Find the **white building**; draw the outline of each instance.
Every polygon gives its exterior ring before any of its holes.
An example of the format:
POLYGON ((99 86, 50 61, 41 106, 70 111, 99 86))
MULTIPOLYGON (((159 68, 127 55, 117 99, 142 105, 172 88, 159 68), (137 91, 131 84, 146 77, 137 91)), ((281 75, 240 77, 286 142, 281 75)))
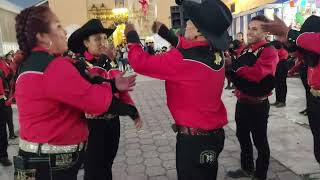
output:
POLYGON ((21 8, 5 0, 0 0, 0 55, 3 55, 7 53, 11 50, 16 50, 18 49, 18 45, 16 40, 15 23, 15 18, 17 14, 21 11, 21 8))

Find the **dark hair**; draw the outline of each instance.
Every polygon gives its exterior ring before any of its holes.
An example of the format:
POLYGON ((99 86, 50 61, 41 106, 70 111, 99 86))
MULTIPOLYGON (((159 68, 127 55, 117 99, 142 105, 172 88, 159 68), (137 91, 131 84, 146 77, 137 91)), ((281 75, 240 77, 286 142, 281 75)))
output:
POLYGON ((8 53, 3 57, 6 59, 8 59, 9 56, 13 56, 13 54, 9 52, 10 53, 8 53))
POLYGON ((243 32, 239 32, 236 34, 242 34, 240 35, 244 36, 243 32))
POLYGON ((266 23, 271 21, 265 16, 263 15, 258 15, 254 17, 250 20, 252 21, 256 21, 265 22, 266 23))
POLYGON ((35 47, 37 42, 37 38, 36 37, 37 33, 48 33, 50 30, 50 25, 49 13, 51 12, 50 8, 45 6, 43 6, 33 7, 35 6, 24 9, 15 18, 16 22, 15 29, 16 27, 16 36, 20 50, 22 50, 25 56, 28 56, 33 48, 35 47))

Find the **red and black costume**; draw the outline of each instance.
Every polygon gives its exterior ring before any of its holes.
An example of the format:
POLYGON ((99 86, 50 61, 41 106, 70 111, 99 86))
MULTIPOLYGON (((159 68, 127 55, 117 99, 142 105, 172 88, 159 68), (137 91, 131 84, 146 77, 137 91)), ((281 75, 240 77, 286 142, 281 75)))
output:
MULTIPOLYGON (((34 175, 36 179, 43 179, 58 178, 67 174, 71 177, 76 177, 79 168, 83 160, 83 150, 88 137, 88 133, 87 122, 85 121, 84 112, 99 115, 106 113, 118 114, 119 105, 122 105, 112 92, 112 83, 93 83, 83 75, 82 69, 77 65, 77 61, 66 57, 58 56, 49 53, 45 48, 35 47, 31 53, 21 65, 19 69, 19 76, 16 82, 16 100, 19 114, 20 132, 19 156, 22 158, 17 159, 15 166, 17 177, 21 172, 32 172, 37 171, 34 175)), ((135 108, 130 106, 126 110, 130 109, 131 115, 135 115, 137 112, 135 108)))
MULTIPOLYGON (((6 125, 10 114, 9 114, 8 110, 9 110, 8 101, 10 89, 10 85, 9 81, 11 75, 12 78, 12 73, 8 65, 5 61, 4 59, 0 59, 0 118, 0 162, 1 162, 8 158, 7 148, 8 144, 8 139, 6 125)), ((12 112, 11 110, 11 114, 12 116, 12 112)))
MULTIPOLYGON (((136 109, 132 100, 128 92, 117 92, 113 87, 113 96, 117 98, 124 106, 125 107, 118 107, 118 111, 122 113, 106 113, 101 115, 84 111, 86 114, 86 118, 88 122, 89 130, 88 146, 86 151, 85 170, 85 175, 84 179, 93 180, 107 179, 112 180, 112 169, 113 161, 117 153, 120 135, 120 124, 119 115, 125 115, 128 110, 125 106, 130 106, 136 109)), ((80 54, 74 58, 74 60, 84 77, 91 77, 92 83, 99 83, 107 81, 114 85, 114 78, 122 72, 115 69, 111 69, 111 59, 103 54, 99 55, 97 57, 90 53, 84 45, 83 41, 92 35, 103 33, 109 36, 114 32, 114 29, 108 29, 104 28, 100 20, 96 19, 91 19, 85 24, 71 35, 68 41, 68 46, 72 52, 80 54)), ((132 120, 136 120, 139 116, 137 110, 135 114, 130 116, 132 120)))
POLYGON ((319 45, 320 41, 320 32, 319 34, 320 28, 317 33, 313 32, 308 32, 300 33, 293 30, 289 31, 288 36, 288 41, 297 45, 298 49, 298 52, 303 59, 305 64, 307 64, 307 76, 308 84, 310 88, 310 92, 308 92, 307 101, 307 111, 310 127, 313 135, 314 141, 314 151, 315 157, 318 163, 320 163, 320 121, 319 123, 320 115, 320 110, 319 112, 320 106, 320 49, 319 45))
POLYGON ((6 100, 5 105, 6 116, 4 116, 4 119, 6 119, 9 131, 9 137, 10 139, 14 139, 17 137, 14 132, 13 117, 13 111, 11 106, 14 99, 15 84, 15 80, 14 79, 16 75, 16 69, 15 62, 13 62, 10 60, 4 60, 0 62, 1 70, 2 68, 5 76, 5 78, 3 78, 3 84, 5 88, 5 92, 6 100))
POLYGON ((252 174, 259 179, 263 180, 266 179, 269 164, 270 152, 267 136, 267 126, 270 106, 268 98, 274 86, 274 78, 277 64, 279 60, 278 51, 264 40, 250 45, 249 45, 244 49, 239 57, 233 64, 233 71, 227 72, 227 76, 229 77, 236 87, 236 91, 235 93, 238 99, 236 107, 235 118, 237 129, 236 133, 241 147, 241 167, 246 173, 252 174), (250 135, 251 133, 253 141, 258 153, 258 157, 256 161, 256 169, 254 166, 252 141, 250 135))
POLYGON ((193 41, 189 41, 182 37, 177 37, 162 25, 159 31, 159 35, 165 38, 175 47, 166 53, 159 55, 152 56, 145 52, 141 46, 138 34, 133 30, 127 34, 127 40, 129 44, 129 61, 135 72, 152 77, 165 80, 167 100, 168 107, 175 121, 174 131, 178 132, 177 136, 176 159, 178 179, 215 179, 218 166, 218 157, 224 146, 224 132, 223 128, 227 123, 227 117, 226 110, 221 98, 224 81, 224 67, 225 63, 222 55, 222 51, 215 49, 207 42, 193 41), (203 158, 204 154, 214 158, 210 160, 203 158), (197 168, 200 166, 208 170, 197 168), (200 152, 209 152, 203 154, 200 152))
POLYGON ((275 78, 275 84, 276 102, 271 105, 275 105, 277 107, 282 107, 286 105, 287 87, 287 82, 286 82, 288 71, 288 61, 287 63, 288 57, 289 55, 287 50, 286 50, 281 42, 277 41, 274 41, 270 43, 278 50, 279 62, 277 66, 275 78))
MULTIPOLYGON (((85 167, 85 179, 91 180, 100 179, 105 179, 112 180, 112 169, 113 161, 116 156, 118 148, 120 135, 120 120, 118 114, 107 114, 109 113, 100 116, 96 116, 91 114, 86 114, 86 118, 88 121, 89 133, 88 144, 86 152, 85 167)), ((100 57, 95 57, 87 51, 85 51, 82 56, 75 57, 80 60, 82 57, 84 61, 86 61, 88 71, 92 75, 104 78, 110 80, 114 78, 121 73, 118 69, 112 69, 110 64, 111 60, 105 55, 101 55, 100 57)), ((134 103, 128 92, 118 92, 113 94, 123 103, 134 105, 134 103)), ((134 120, 139 117, 137 116, 131 118, 134 120)))

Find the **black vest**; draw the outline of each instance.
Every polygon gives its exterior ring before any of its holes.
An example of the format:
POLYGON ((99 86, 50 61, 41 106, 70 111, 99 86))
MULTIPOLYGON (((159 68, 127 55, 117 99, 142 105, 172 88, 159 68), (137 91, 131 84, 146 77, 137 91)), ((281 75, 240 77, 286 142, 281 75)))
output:
MULTIPOLYGON (((257 83, 246 79, 237 75, 235 74, 232 81, 238 90, 245 94, 249 96, 256 97, 261 97, 268 96, 269 93, 271 93, 275 86, 275 79, 273 75, 272 74, 268 75, 261 80, 261 81, 257 83)), ((255 50, 256 51, 251 51, 247 48, 242 51, 241 55, 238 59, 233 62, 233 69, 236 70, 244 66, 251 66, 255 65, 260 55, 264 49, 272 46, 268 43, 255 50)))

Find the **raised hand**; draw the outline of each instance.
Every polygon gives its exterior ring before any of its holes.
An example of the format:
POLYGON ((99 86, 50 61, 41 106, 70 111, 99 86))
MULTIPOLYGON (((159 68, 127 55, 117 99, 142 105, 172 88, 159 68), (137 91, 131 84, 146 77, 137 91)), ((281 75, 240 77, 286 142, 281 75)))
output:
POLYGON ((135 86, 136 76, 138 75, 134 74, 136 75, 132 75, 125 77, 124 76, 125 72, 122 72, 122 73, 115 77, 115 82, 116 88, 120 91, 132 91, 134 86, 135 86))
POLYGON ((286 40, 288 33, 290 29, 291 28, 287 26, 284 21, 283 21, 275 15, 273 21, 266 23, 264 23, 261 25, 263 30, 277 36, 277 40, 284 42, 286 40))
POLYGON ((153 25, 152 26, 152 32, 154 33, 158 33, 158 32, 160 28, 160 27, 164 24, 158 21, 154 21, 153 25))
POLYGON ((124 33, 127 37, 128 32, 133 31, 135 31, 135 28, 133 24, 131 23, 126 23, 126 27, 125 28, 124 33))

